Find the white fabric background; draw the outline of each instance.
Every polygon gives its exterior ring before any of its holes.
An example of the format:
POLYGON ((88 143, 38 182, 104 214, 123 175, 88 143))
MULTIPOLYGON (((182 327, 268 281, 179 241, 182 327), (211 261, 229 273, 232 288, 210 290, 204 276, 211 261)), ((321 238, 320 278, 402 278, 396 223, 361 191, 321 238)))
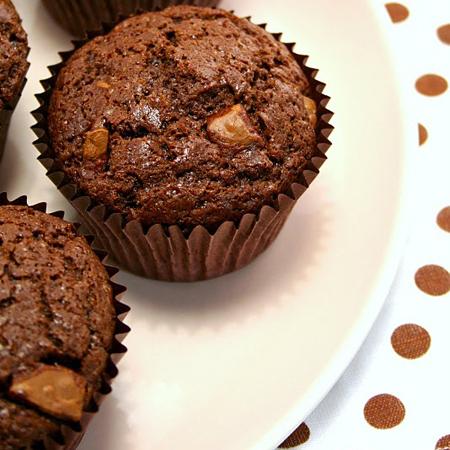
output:
MULTIPOLYGON (((413 198, 410 235, 396 279, 384 308, 368 338, 351 365, 331 392, 306 421, 311 433, 309 440, 298 448, 306 450, 392 450, 397 449, 420 450, 434 450, 438 439, 450 433, 450 294, 437 297, 429 296, 417 288, 414 281, 415 272, 424 265, 437 264, 450 270, 450 234, 437 226, 436 217, 441 209, 450 205, 450 91, 435 97, 420 95, 415 88, 415 81, 424 74, 435 73, 450 81, 450 47, 439 40, 436 31, 438 27, 450 22, 450 0, 399 0, 409 11, 409 17, 403 22, 393 23, 389 33, 390 44, 394 51, 403 88, 408 94, 407 108, 412 108, 417 118, 428 130, 428 139, 423 146, 407 149, 417 154, 417 162, 411 194, 413 198), (395 428, 384 430, 375 429, 366 422, 363 412, 365 404, 372 396, 383 393, 395 394, 403 403, 407 412, 404 421, 395 428), (431 347, 425 355, 415 360, 404 359, 395 353, 390 342, 391 335, 398 326, 407 323, 415 323, 425 328, 431 336, 431 347)), ((385 2, 377 1, 381 9, 385 2)))

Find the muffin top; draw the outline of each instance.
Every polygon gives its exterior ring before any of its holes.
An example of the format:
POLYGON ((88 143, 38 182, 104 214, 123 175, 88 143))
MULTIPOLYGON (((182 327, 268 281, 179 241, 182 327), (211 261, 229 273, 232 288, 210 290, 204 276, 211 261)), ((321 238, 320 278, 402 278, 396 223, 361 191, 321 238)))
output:
POLYGON ((99 388, 106 365, 115 330, 115 315, 109 278, 104 268, 83 237, 77 235, 72 225, 60 219, 23 206, 0 206, 0 448, 10 450, 38 447, 46 437, 58 438, 61 424, 79 422, 82 409, 88 405, 94 392, 99 388))
POLYGON ((23 81, 28 68, 28 64, 26 60, 28 52, 27 36, 21 25, 21 21, 13 5, 10 0, 0 0, 0 108, 11 102, 20 90, 23 81))
POLYGON ((60 72, 50 101, 48 124, 51 146, 67 177, 85 193, 115 211, 126 213, 129 219, 139 219, 145 224, 176 224, 188 230, 199 224, 212 229, 227 220, 238 221, 245 213, 256 212, 265 204, 273 205, 277 197, 296 181, 315 148, 315 104, 308 96, 310 88, 307 78, 288 49, 260 27, 222 10, 177 5, 160 12, 138 15, 119 24, 107 35, 95 38, 74 53, 60 72))

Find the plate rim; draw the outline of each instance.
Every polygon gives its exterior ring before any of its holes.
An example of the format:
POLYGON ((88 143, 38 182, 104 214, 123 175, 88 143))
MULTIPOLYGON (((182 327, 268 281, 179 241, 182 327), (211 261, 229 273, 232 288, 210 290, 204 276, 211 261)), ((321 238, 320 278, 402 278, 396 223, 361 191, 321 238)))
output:
POLYGON ((277 448, 314 410, 330 392, 350 365, 363 345, 376 322, 388 297, 398 271, 411 226, 411 218, 414 193, 413 179, 417 170, 418 152, 407 152, 408 148, 416 149, 420 146, 412 131, 417 120, 410 108, 405 108, 408 96, 407 90, 401 82, 398 67, 395 62, 396 55, 393 45, 389 42, 388 37, 391 33, 392 24, 386 11, 382 0, 368 0, 367 2, 375 18, 375 23, 379 28, 379 37, 386 52, 386 58, 397 97, 396 102, 402 114, 398 121, 401 126, 400 134, 402 142, 401 148, 403 155, 401 159, 403 172, 398 195, 402 198, 394 225, 394 230, 391 235, 386 258, 379 276, 379 282, 366 303, 360 316, 347 336, 340 344, 340 348, 331 359, 326 368, 296 406, 270 430, 249 450, 272 450, 277 448))

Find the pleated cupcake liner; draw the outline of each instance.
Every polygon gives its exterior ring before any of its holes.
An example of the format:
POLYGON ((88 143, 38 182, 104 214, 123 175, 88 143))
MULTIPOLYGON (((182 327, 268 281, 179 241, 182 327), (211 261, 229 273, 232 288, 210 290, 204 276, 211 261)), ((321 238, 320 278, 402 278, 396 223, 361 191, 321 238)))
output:
POLYGON ((152 11, 162 9, 173 5, 186 4, 200 6, 216 6, 219 0, 43 0, 44 4, 51 14, 59 24, 76 36, 80 37, 84 36, 85 32, 101 28, 103 23, 115 23, 120 16, 125 17, 137 11, 152 11))
MULTIPOLYGON (((74 49, 60 54, 62 62, 48 68, 53 76, 41 82, 46 91, 36 96, 41 106, 32 113, 38 122, 32 127, 38 137, 34 144, 41 153, 39 160, 47 168, 47 175, 77 210, 84 224, 97 239, 97 243, 122 267, 138 275, 159 280, 186 282, 211 279, 239 269, 250 263, 270 245, 278 235, 295 204, 318 174, 319 169, 326 159, 326 154, 331 144, 328 138, 333 129, 329 122, 333 113, 326 108, 330 98, 323 94, 325 84, 315 78, 318 70, 306 66, 307 56, 293 52, 295 43, 285 43, 309 80, 311 92, 307 94, 316 101, 317 109, 316 146, 313 155, 296 181, 288 190, 278 196, 273 206, 265 205, 256 214, 250 213, 244 215, 239 222, 224 221, 213 233, 200 224, 187 233, 176 225, 168 226, 160 224, 146 226, 137 220, 128 220, 125 214, 111 211, 108 207, 81 191, 66 176, 52 148, 47 126, 48 105, 59 72, 75 51, 86 43, 88 39, 74 41, 74 49)), ((89 33, 90 38, 103 34, 113 28, 112 24, 104 26, 101 32, 89 33)), ((271 35, 280 42, 281 33, 271 35)), ((267 24, 258 25, 265 30, 267 24)))
MULTIPOLYGON (((129 332, 130 328, 122 322, 130 308, 119 300, 126 290, 124 286, 118 284, 112 281, 113 276, 118 272, 117 268, 106 265, 104 262, 107 258, 107 254, 103 251, 96 249, 93 245, 94 237, 80 232, 80 224, 72 224, 78 234, 85 237, 94 252, 98 257, 107 271, 112 289, 113 305, 116 313, 114 337, 109 353, 109 357, 104 371, 99 389, 94 394, 89 404, 85 409, 81 421, 77 423, 69 425, 63 424, 60 427, 60 435, 54 438, 48 437, 43 443, 45 450, 74 450, 81 441, 88 425, 93 416, 98 412, 99 407, 105 396, 111 392, 111 385, 112 381, 118 374, 117 364, 127 350, 122 341, 129 332)), ((26 196, 22 196, 9 202, 6 192, 0 193, 0 206, 10 205, 27 206, 35 210, 45 213, 47 212, 47 204, 44 202, 33 205, 29 205, 26 196)), ((64 219, 64 211, 57 211, 48 214, 59 218, 64 219)))

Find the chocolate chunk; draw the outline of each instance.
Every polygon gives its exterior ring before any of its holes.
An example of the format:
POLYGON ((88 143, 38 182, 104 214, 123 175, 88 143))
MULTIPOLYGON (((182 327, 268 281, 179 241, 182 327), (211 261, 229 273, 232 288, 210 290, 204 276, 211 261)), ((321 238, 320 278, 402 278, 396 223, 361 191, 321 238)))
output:
POLYGON ((102 80, 98 81, 97 80, 96 86, 103 89, 107 89, 111 88, 111 85, 104 81, 100 81, 102 80))
POLYGON ((9 390, 9 394, 13 397, 18 398, 59 419, 77 422, 81 419, 86 393, 86 388, 87 384, 85 379, 75 372, 66 368, 59 366, 54 366, 42 365, 34 371, 28 374, 14 376, 12 384, 9 390))
POLYGON ((309 115, 309 119, 313 127, 315 127, 317 123, 317 107, 315 102, 311 98, 304 96, 303 97, 304 103, 309 115))
POLYGON ((85 140, 83 146, 83 158, 93 160, 99 159, 105 155, 107 151, 108 141, 109 136, 108 131, 104 128, 100 128, 86 133, 85 140))
POLYGON ((248 146, 251 144, 263 143, 261 138, 254 129, 251 124, 248 116, 242 105, 238 104, 221 111, 209 117, 207 121, 208 127, 208 134, 211 139, 220 144, 235 146, 248 146))

